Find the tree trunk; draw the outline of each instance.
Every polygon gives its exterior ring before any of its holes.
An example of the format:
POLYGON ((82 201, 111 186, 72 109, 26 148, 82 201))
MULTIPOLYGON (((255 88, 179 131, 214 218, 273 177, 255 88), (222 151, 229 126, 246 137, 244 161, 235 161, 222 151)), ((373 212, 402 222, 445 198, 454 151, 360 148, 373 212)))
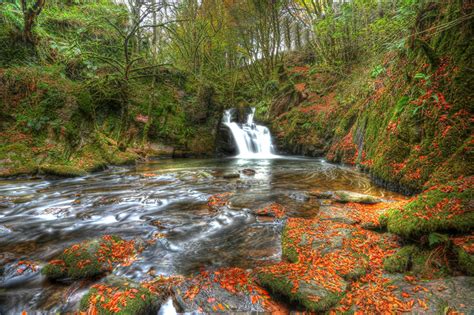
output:
POLYGON ((33 32, 37 17, 41 12, 45 4, 46 0, 36 0, 32 7, 28 8, 26 0, 21 0, 21 6, 24 18, 24 22, 23 37, 24 41, 33 45, 35 44, 35 38, 33 32))

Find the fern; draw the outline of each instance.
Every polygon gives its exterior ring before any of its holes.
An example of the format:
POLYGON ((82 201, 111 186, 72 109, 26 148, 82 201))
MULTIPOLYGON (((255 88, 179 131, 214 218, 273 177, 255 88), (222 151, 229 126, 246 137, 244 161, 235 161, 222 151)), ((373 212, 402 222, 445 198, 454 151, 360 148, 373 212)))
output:
POLYGON ((15 1, 0 3, 2 9, 0 12, 0 22, 9 28, 13 28, 20 29, 23 27, 23 18, 21 10, 19 4, 15 1))

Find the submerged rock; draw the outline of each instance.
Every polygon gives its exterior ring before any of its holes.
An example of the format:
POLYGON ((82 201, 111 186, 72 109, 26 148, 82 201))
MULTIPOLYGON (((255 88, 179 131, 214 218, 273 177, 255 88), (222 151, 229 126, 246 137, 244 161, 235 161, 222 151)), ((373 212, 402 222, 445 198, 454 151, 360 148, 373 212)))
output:
POLYGON ((310 198, 309 194, 305 192, 293 192, 289 194, 289 196, 290 198, 299 202, 305 202, 309 200, 310 198))
POLYGON ((223 175, 223 178, 228 179, 240 178, 240 174, 238 173, 227 173, 223 175))
POLYGON ((256 173, 256 171, 252 169, 250 169, 246 168, 248 169, 243 169, 241 172, 245 175, 250 176, 254 176, 256 173))

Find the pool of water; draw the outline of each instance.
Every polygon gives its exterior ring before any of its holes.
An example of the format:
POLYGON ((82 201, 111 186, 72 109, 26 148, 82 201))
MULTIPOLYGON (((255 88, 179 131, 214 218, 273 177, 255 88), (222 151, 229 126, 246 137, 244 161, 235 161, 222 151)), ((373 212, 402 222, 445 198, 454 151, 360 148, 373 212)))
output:
POLYGON ((71 244, 107 234, 114 234, 127 238, 152 239, 154 234, 160 233, 164 236, 148 247, 131 266, 117 268, 113 273, 138 281, 145 280, 151 275, 191 274, 203 268, 230 266, 249 268, 279 260, 281 223, 259 222, 251 212, 273 201, 283 204, 293 216, 315 216, 318 212, 318 203, 304 201, 299 196, 308 190, 348 190, 386 198, 399 196, 372 184, 368 176, 352 168, 330 164, 321 159, 289 158, 262 160, 224 159, 163 159, 127 167, 112 167, 105 171, 71 179, 24 179, 0 181, 0 262, 4 267, 0 279, 0 313, 13 313, 27 310, 69 311, 91 283, 83 282, 68 285, 51 283, 37 273, 15 277, 11 264, 25 259, 45 263, 71 244), (232 192, 228 207, 220 211, 211 211, 206 202, 212 194, 232 192), (241 173, 240 178, 226 179, 222 175, 239 172, 249 168, 255 171, 255 175, 248 176, 241 173))

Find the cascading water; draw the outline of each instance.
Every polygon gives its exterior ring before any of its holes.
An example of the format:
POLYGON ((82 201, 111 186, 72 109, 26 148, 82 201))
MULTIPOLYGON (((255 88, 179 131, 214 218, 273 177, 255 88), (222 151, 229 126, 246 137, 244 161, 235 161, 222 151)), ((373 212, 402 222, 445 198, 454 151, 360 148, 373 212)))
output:
POLYGON ((249 113, 246 123, 240 125, 237 123, 231 121, 232 117, 232 109, 224 111, 223 122, 230 130, 236 143, 238 151, 238 158, 259 159, 265 159, 279 157, 273 154, 273 147, 270 132, 267 127, 260 125, 254 123, 255 108, 252 108, 251 113, 249 113))

